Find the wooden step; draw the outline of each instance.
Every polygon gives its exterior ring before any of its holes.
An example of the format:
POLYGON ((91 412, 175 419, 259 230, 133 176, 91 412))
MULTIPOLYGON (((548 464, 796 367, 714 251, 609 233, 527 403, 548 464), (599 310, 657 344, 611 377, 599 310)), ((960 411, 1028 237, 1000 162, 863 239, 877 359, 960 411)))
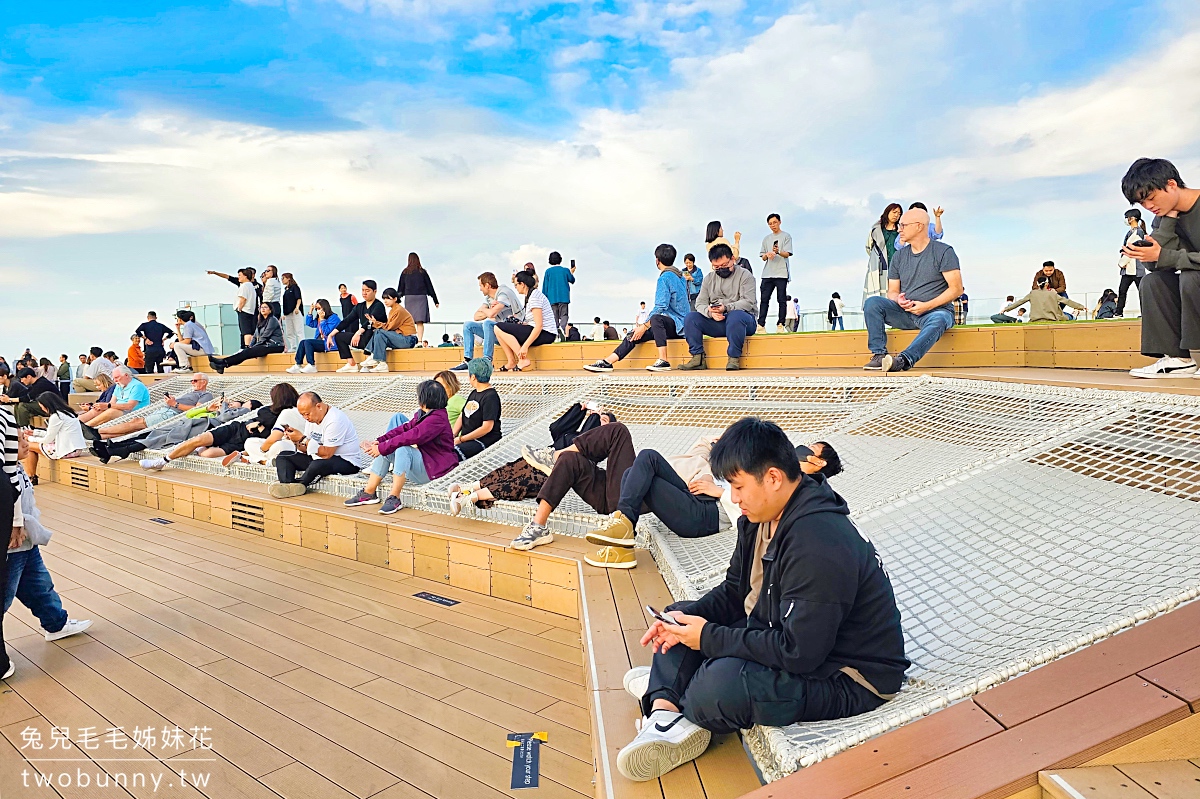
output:
POLYGON ((1167 761, 1046 771, 1039 773, 1039 783, 1044 799, 1193 799, 1200 796, 1200 760, 1167 761))

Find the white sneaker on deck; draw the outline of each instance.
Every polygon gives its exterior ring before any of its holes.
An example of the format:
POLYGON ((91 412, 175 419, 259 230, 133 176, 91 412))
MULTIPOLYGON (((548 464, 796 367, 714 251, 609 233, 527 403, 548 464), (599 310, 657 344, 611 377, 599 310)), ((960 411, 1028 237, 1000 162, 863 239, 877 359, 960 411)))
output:
POLYGON ((309 364, 299 369, 300 373, 307 374, 317 373, 318 369, 315 365, 309 364))
POLYGON ((644 666, 638 666, 632 668, 627 671, 623 678, 623 685, 626 691, 636 700, 640 701, 647 691, 650 677, 651 668, 644 666))
POLYGON ((340 373, 357 373, 359 370, 359 366, 353 363, 349 363, 344 365, 336 371, 340 373))
POLYGON ((298 364, 294 364, 294 365, 286 369, 286 372, 290 374, 297 374, 301 373, 302 367, 298 364))
POLYGON ((375 366, 379 362, 372 357, 368 357, 368 358, 358 364, 362 370, 365 370, 375 366))
POLYGON ((45 632, 45 640, 49 641, 53 641, 68 637, 85 631, 92 626, 92 620, 81 620, 69 619, 62 629, 56 632, 45 632))
POLYGON ((1173 378, 1186 377, 1196 374, 1198 370, 1196 362, 1189 358, 1164 357, 1152 364, 1147 366, 1130 370, 1129 374, 1134 377, 1151 379, 1158 378, 1173 378))
POLYGON ((15 662, 10 660, 10 664, 8 668, 0 678, 5 680, 13 676, 15 672, 15 662))
POLYGON ((138 462, 142 469, 159 471, 163 469, 168 463, 167 459, 160 457, 154 458, 143 459, 138 462))
POLYGON ((378 362, 368 369, 364 367, 362 371, 368 371, 372 373, 385 373, 389 372, 389 368, 387 362, 378 362))
POLYGON ((628 779, 636 781, 648 781, 662 776, 675 768, 700 756, 707 749, 711 739, 711 733, 685 718, 681 713, 664 710, 655 710, 649 717, 642 720, 638 734, 633 741, 620 750, 617 759, 618 771, 628 779))

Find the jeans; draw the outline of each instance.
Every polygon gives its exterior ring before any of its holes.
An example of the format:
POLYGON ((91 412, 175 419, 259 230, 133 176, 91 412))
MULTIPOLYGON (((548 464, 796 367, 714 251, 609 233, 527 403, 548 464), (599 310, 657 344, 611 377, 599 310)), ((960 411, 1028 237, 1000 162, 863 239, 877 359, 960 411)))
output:
POLYGON ((302 365, 306 359, 309 365, 315 365, 315 352, 326 352, 325 342, 325 338, 319 338, 302 339, 296 349, 295 361, 297 365, 302 365))
POLYGON ((276 457, 277 475, 280 483, 300 483, 309 487, 320 478, 332 475, 352 475, 360 472, 360 467, 337 455, 326 458, 314 458, 305 453, 294 452, 281 454, 276 457))
POLYGON ((407 349, 415 347, 418 341, 417 335, 406 335, 391 331, 379 329, 374 331, 368 346, 372 358, 377 361, 386 361, 386 349, 407 349))
POLYGON ((839 316, 834 318, 831 323, 831 330, 844 330, 844 317, 839 316))
POLYGON ((733 310, 726 314, 725 319, 718 321, 709 318, 698 312, 689 313, 684 322, 684 336, 687 341, 690 355, 703 354, 703 339, 705 335, 716 338, 728 337, 727 353, 728 357, 741 357, 745 339, 754 334, 757 328, 757 319, 747 311, 733 310))
POLYGON ((765 326, 769 310, 769 304, 772 293, 775 293, 778 309, 777 324, 784 325, 786 317, 786 289, 788 282, 788 278, 772 278, 762 277, 760 283, 760 299, 758 325, 765 326))
POLYGON ((632 465, 622 477, 620 500, 617 507, 635 526, 644 509, 655 514, 664 525, 681 537, 694 538, 715 534, 721 528, 717 498, 698 496, 690 493, 688 486, 671 465, 658 451, 647 449, 638 453, 632 465))
POLYGON ((419 485, 430 482, 421 454, 416 446, 402 446, 390 454, 377 456, 369 467, 370 472, 382 478, 391 470, 395 475, 405 475, 408 483, 419 485))
POLYGON ((173 408, 163 407, 147 415, 144 420, 147 428, 152 427, 180 415, 180 411, 173 408))
POLYGON ((868 335, 868 345, 870 352, 877 355, 887 353, 887 337, 885 324, 897 329, 908 330, 919 329, 920 333, 902 353, 910 365, 915 365, 954 323, 954 312, 948 307, 939 308, 918 316, 902 309, 898 303, 888 298, 872 296, 867 298, 863 309, 868 335))
MULTIPOLYGON (((840 671, 827 678, 794 674, 736 657, 707 658, 700 652, 677 643, 666 652, 653 655, 649 686, 642 700, 643 714, 648 716, 654 700, 664 699, 676 705, 689 720, 717 734, 733 733, 755 725, 784 726, 798 722, 847 718, 878 708, 884 701, 840 671)), ((671 607, 686 611, 686 603, 671 607)), ((729 626, 745 626, 746 619, 729 626)))
POLYGON ((487 319, 482 321, 471 320, 464 322, 462 332, 463 338, 464 360, 470 360, 474 358, 475 338, 477 337, 483 340, 483 357, 492 360, 496 341, 494 329, 497 323, 494 319, 487 319))
POLYGON ((8 553, 8 571, 5 586, 3 611, 8 612, 14 598, 19 599, 39 620, 44 630, 52 633, 60 631, 69 617, 62 606, 60 598, 54 588, 51 576, 42 559, 39 548, 35 546, 25 551, 8 553))
POLYGON ((991 316, 990 321, 995 324, 1007 324, 1019 322, 1019 319, 1016 318, 1003 313, 999 313, 991 316))

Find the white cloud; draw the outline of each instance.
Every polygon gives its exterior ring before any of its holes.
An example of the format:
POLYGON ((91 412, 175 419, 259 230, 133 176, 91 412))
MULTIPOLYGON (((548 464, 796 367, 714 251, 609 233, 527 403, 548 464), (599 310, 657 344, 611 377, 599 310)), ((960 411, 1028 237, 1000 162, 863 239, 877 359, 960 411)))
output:
POLYGON ((556 67, 563 68, 582 62, 596 60, 604 57, 605 49, 603 43, 596 41, 589 41, 578 45, 565 47, 555 54, 553 62, 556 67))
POLYGON ((507 26, 500 26, 496 33, 480 33, 468 42, 464 47, 468 50, 508 49, 515 41, 507 26))

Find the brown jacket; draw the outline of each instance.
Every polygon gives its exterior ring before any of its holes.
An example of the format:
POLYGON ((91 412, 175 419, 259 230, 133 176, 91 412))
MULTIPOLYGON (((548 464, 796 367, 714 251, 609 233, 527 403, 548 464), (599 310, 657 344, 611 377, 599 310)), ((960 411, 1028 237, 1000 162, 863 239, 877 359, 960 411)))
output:
MULTIPOLYGON (((1052 288, 1057 292, 1061 294, 1066 292, 1066 282, 1064 273, 1060 270, 1056 268, 1053 273, 1049 278, 1052 288)), ((1031 288, 1035 290, 1038 289, 1039 280, 1046 277, 1041 269, 1038 269, 1033 278, 1031 288)))
POLYGON ((414 320, 410 313, 397 301, 389 311, 387 321, 380 329, 396 332, 403 335, 416 335, 416 330, 414 320))

